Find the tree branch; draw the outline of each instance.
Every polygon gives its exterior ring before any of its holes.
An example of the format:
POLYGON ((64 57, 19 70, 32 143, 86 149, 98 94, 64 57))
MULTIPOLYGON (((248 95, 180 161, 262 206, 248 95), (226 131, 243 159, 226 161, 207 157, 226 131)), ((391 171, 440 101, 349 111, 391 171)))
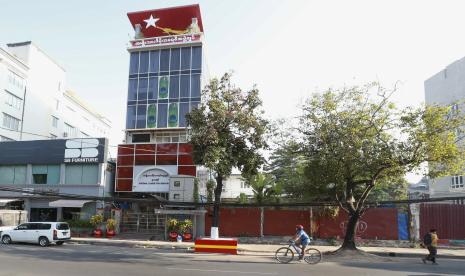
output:
POLYGON ((345 212, 350 213, 348 209, 344 207, 337 194, 336 192, 336 200, 338 203, 339 207, 345 211, 345 212))

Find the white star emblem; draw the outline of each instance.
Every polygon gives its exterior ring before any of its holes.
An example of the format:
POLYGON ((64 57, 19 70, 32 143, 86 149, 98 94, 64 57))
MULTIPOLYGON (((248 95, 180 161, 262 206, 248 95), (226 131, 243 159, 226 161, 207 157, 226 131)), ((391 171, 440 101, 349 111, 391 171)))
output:
POLYGON ((143 21, 147 22, 146 23, 146 29, 150 27, 151 26, 156 27, 156 24, 155 23, 160 19, 158 18, 154 18, 153 15, 150 15, 150 18, 149 18, 143 21))

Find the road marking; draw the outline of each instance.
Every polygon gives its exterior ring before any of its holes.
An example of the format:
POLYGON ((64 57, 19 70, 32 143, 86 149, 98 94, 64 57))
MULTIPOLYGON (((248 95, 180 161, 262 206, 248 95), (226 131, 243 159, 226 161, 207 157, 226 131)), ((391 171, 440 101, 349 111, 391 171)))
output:
POLYGON ((254 272, 236 271, 218 270, 213 270, 195 269, 176 268, 166 268, 169 270, 177 270, 190 271, 209 272, 229 273, 244 274, 248 274, 267 275, 277 275, 277 273, 258 272, 254 272))

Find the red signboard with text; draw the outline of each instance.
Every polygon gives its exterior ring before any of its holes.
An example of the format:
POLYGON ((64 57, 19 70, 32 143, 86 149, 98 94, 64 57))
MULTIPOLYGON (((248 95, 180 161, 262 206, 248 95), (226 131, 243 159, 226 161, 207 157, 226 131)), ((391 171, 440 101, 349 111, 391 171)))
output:
POLYGON ((137 38, 147 38, 182 35, 190 34, 203 33, 203 28, 199 5, 192 5, 160 9, 135 12, 131 12, 127 14, 132 25, 136 33, 137 38))

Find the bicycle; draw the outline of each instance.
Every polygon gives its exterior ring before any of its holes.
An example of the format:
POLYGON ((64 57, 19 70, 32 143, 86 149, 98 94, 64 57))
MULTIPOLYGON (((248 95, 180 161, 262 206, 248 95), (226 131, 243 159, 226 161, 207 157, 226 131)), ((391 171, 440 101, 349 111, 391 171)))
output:
MULTIPOLYGON (((278 262, 281 263, 287 263, 291 262, 294 258, 296 252, 298 256, 299 255, 301 250, 295 243, 295 242, 291 240, 288 246, 279 248, 275 253, 275 257, 278 262)), ((309 264, 315 264, 319 263, 322 259, 322 253, 318 250, 314 248, 306 248, 305 253, 305 255, 303 259, 309 264)))

